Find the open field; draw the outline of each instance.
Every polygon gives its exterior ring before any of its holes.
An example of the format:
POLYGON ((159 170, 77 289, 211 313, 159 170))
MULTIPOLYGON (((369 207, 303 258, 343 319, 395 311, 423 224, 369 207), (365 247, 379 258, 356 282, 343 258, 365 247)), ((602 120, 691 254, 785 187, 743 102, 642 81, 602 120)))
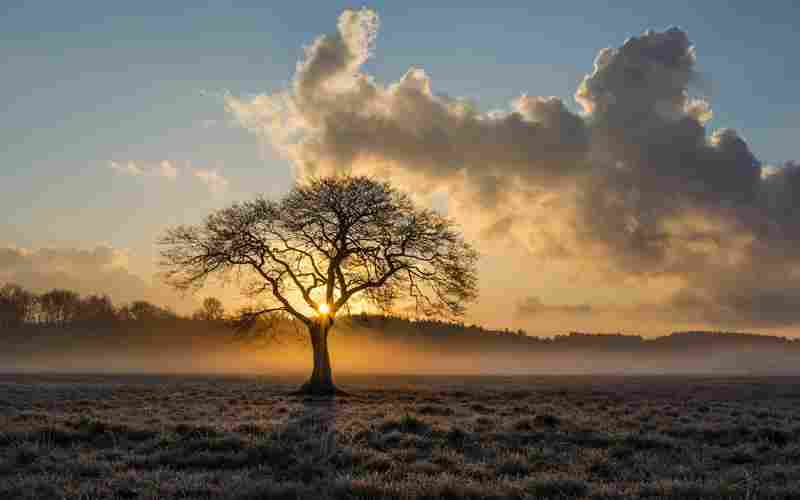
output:
POLYGON ((261 378, 41 375, 0 375, 0 499, 117 499, 426 498, 800 498, 800 378, 599 377, 339 377, 339 383, 351 394, 331 402, 287 395, 300 380, 261 378))

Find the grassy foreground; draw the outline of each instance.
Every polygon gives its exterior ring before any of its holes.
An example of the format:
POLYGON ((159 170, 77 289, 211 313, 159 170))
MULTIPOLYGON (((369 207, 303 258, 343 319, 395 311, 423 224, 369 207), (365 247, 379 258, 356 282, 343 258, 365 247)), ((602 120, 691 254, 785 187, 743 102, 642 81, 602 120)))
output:
POLYGON ((385 498, 400 499, 535 498, 572 499, 653 498, 687 499, 744 498, 800 498, 800 378, 735 379, 670 377, 400 378, 340 378, 339 382, 352 394, 329 402, 286 395, 298 381, 281 379, 117 376, 0 375, 0 499, 206 499, 385 498))

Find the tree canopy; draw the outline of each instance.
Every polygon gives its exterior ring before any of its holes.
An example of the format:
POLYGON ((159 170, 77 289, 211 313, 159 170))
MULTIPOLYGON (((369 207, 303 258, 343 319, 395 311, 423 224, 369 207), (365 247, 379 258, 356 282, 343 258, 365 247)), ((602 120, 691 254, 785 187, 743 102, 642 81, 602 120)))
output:
POLYGON ((461 316, 465 305, 477 296, 476 251, 464 240, 453 221, 433 210, 415 206, 410 197, 387 183, 360 176, 341 176, 315 179, 296 184, 283 199, 272 200, 261 197, 213 212, 200 225, 184 225, 170 229, 160 241, 166 281, 181 290, 197 290, 213 277, 238 281, 243 293, 260 305, 244 311, 239 317, 243 325, 267 314, 287 314, 306 324, 314 342, 317 335, 324 342, 338 312, 354 300, 370 303, 385 311, 397 307, 410 308, 418 316, 461 316))
POLYGON ((239 278, 245 294, 270 303, 253 313, 285 312, 306 323, 311 321, 324 302, 333 316, 356 295, 385 310, 405 299, 411 299, 416 313, 423 316, 460 316, 465 304, 476 296, 477 282, 474 270, 477 254, 463 239, 451 220, 432 210, 415 207, 409 196, 384 183, 365 177, 336 177, 311 180, 308 184, 298 185, 284 198, 278 201, 261 198, 233 205, 210 214, 202 225, 171 228, 161 241, 167 281, 179 289, 198 289, 211 277, 239 278))

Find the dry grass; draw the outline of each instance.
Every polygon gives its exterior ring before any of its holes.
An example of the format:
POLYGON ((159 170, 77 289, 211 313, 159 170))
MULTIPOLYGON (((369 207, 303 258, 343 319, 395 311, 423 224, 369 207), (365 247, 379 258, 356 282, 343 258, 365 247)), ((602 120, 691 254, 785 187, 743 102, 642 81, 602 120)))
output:
POLYGON ((297 381, 253 378, 16 376, 0 376, 0 498, 41 499, 165 499, 380 498, 413 499, 521 498, 596 499, 627 498, 703 499, 800 498, 800 387, 797 379, 724 379, 668 377, 406 378, 340 379, 352 395, 331 401, 286 396, 297 381))

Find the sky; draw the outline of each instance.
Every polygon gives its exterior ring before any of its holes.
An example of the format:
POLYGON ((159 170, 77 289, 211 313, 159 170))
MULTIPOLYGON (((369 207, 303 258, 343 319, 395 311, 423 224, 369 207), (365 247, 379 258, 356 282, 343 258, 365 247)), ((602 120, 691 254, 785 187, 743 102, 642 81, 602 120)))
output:
POLYGON ((470 308, 468 319, 496 327, 514 327, 542 335, 568 329, 653 334, 694 327, 758 330, 793 335, 798 323, 800 257, 794 252, 794 169, 783 165, 799 157, 794 140, 800 131, 799 68, 796 64, 794 25, 799 13, 793 2, 582 2, 454 3, 431 8, 428 2, 377 2, 369 4, 379 27, 354 10, 350 31, 337 31, 346 2, 212 2, 202 9, 183 2, 46 2, 5 0, 0 7, 0 59, 3 68, 0 107, 0 212, 0 276, 34 287, 65 286, 111 294, 117 300, 133 300, 138 294, 180 308, 192 308, 191 298, 178 299, 158 284, 156 239, 169 225, 199 222, 209 211, 256 195, 281 196, 299 171, 349 168, 389 177, 413 192, 424 179, 431 190, 415 193, 423 203, 444 196, 448 212, 464 225, 481 250, 481 300, 470 308), (322 34, 352 57, 341 78, 370 81, 381 92, 367 98, 347 86, 332 90, 302 73, 315 62, 314 43, 322 34), (731 164, 736 174, 698 177, 659 163, 663 145, 692 134, 697 123, 709 143, 681 149, 688 164, 731 164), (615 69, 672 50, 689 52, 677 32, 687 36, 695 58, 643 76, 654 92, 639 92, 616 76, 615 69), (662 34, 675 25, 681 31, 642 39, 653 51, 621 57, 590 82, 582 103, 574 96, 602 48, 615 48, 651 29, 662 34), (335 122, 320 136, 318 124, 342 117, 344 103, 390 107, 386 130, 374 131, 366 121, 335 122), (665 135, 645 148, 628 118, 653 103, 654 114, 643 118, 652 136, 665 135), (421 131, 433 127, 464 152, 454 155, 431 135, 411 146, 404 134, 412 126, 421 131), (458 135, 463 120, 498 140, 474 147, 458 135), (684 90, 714 112, 712 118, 672 98, 684 90), (753 157, 758 166, 757 194, 742 202, 753 157), (517 131, 512 113, 542 125, 542 134, 517 131), (612 206, 611 197, 634 191, 648 200, 612 206), (464 102, 480 116, 454 119, 464 102), (335 142, 352 131, 362 133, 361 142, 335 142), (415 124, 395 114, 415 108, 415 124), (737 133, 712 139, 713 131, 725 127, 737 133), (334 105, 322 91, 348 97, 334 105), (290 102, 294 109, 275 111, 273 104, 290 102), (503 151, 512 137, 521 150, 503 151), (630 173, 609 175, 622 164, 630 173), (556 96, 559 103, 530 96, 556 96))

